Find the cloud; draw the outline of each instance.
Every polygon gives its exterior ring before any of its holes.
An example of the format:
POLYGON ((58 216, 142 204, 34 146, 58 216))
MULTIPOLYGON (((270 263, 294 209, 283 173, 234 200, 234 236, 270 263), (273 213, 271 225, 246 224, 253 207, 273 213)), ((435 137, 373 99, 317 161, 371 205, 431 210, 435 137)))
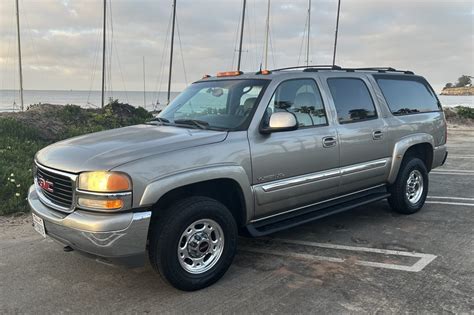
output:
MULTIPOLYGON (((390 66, 412 70, 425 76, 437 88, 461 75, 474 73, 474 53, 473 6, 471 1, 414 1, 342 0, 340 30, 337 63, 343 66, 390 66)), ((102 8, 101 1, 87 0, 76 1, 34 0, 20 0, 25 89, 90 89, 92 72, 100 71, 102 8)), ((108 47, 112 46, 112 86, 118 89, 137 90, 142 89, 142 56, 145 56, 147 69, 147 90, 165 89, 167 71, 171 6, 171 0, 112 0, 108 11, 113 23, 113 42, 111 21, 108 22, 108 47), (122 82, 120 68, 124 78, 122 82)), ((187 86, 182 64, 184 60, 188 82, 198 79, 207 73, 211 74, 235 67, 238 28, 241 11, 241 0, 177 0, 179 34, 176 38, 173 89, 180 90, 187 86)), ((301 48, 307 11, 307 0, 272 0, 270 67, 291 66, 304 59, 301 48)), ((337 0, 312 0, 311 44, 311 63, 326 64, 331 62, 337 0)), ((262 61, 266 4, 265 0, 248 0, 246 27, 244 39, 243 70, 254 72, 262 61)), ((14 1, 1 1, 0 6, 0 79, 2 88, 14 88, 16 38, 14 1)), ((99 74, 92 83, 93 89, 100 89, 99 74)))

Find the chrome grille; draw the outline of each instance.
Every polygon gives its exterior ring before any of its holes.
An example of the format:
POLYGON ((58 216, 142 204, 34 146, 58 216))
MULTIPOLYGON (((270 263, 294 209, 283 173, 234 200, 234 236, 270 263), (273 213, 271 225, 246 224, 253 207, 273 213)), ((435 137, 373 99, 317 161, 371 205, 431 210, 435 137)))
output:
POLYGON ((67 209, 71 209, 73 204, 73 182, 71 178, 67 176, 45 169, 40 166, 37 166, 36 171, 36 180, 38 188, 41 192, 45 198, 46 198, 54 204, 67 209), (45 182, 48 184, 42 186, 40 182, 45 182), (45 189, 45 186, 50 189, 45 189))

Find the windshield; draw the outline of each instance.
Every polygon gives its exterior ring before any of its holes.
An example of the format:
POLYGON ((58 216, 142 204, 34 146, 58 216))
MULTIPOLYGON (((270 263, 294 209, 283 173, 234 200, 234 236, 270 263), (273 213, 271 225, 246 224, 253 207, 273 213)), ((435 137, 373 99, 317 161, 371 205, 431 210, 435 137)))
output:
POLYGON ((158 116, 161 122, 190 127, 204 129, 213 129, 236 130, 246 127, 261 95, 269 80, 221 80, 214 81, 194 83, 174 99, 158 116))

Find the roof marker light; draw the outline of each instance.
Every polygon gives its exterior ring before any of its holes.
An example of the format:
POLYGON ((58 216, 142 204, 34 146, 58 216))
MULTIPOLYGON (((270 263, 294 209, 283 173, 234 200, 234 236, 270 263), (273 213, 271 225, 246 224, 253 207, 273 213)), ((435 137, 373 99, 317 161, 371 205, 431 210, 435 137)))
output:
POLYGON ((225 72, 219 72, 217 73, 217 77, 223 77, 234 76, 238 76, 244 73, 240 71, 227 71, 225 72))

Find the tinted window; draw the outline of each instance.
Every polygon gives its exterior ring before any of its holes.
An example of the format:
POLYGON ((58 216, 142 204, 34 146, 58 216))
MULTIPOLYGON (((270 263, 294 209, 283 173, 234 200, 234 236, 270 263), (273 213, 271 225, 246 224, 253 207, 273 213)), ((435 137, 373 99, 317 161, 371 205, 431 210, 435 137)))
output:
POLYGON ((420 80, 415 78, 411 79, 401 78, 400 79, 394 78, 381 78, 377 78, 377 82, 382 91, 388 105, 392 113, 396 115, 400 115, 424 112, 439 111, 438 102, 433 92, 425 83, 420 80))
POLYGON ((269 118, 272 113, 284 111, 292 112, 296 117, 300 127, 304 127, 322 125, 327 125, 327 120, 322 99, 318 88, 315 82, 310 79, 299 79, 297 80, 289 80, 280 84, 276 90, 267 108, 267 111, 265 115, 264 124, 268 124, 269 118))
POLYGON ((344 123, 361 121, 376 118, 377 115, 373 101, 366 85, 362 80, 353 78, 336 78, 332 79, 328 79, 328 83, 334 102, 337 112, 339 122, 344 123))

